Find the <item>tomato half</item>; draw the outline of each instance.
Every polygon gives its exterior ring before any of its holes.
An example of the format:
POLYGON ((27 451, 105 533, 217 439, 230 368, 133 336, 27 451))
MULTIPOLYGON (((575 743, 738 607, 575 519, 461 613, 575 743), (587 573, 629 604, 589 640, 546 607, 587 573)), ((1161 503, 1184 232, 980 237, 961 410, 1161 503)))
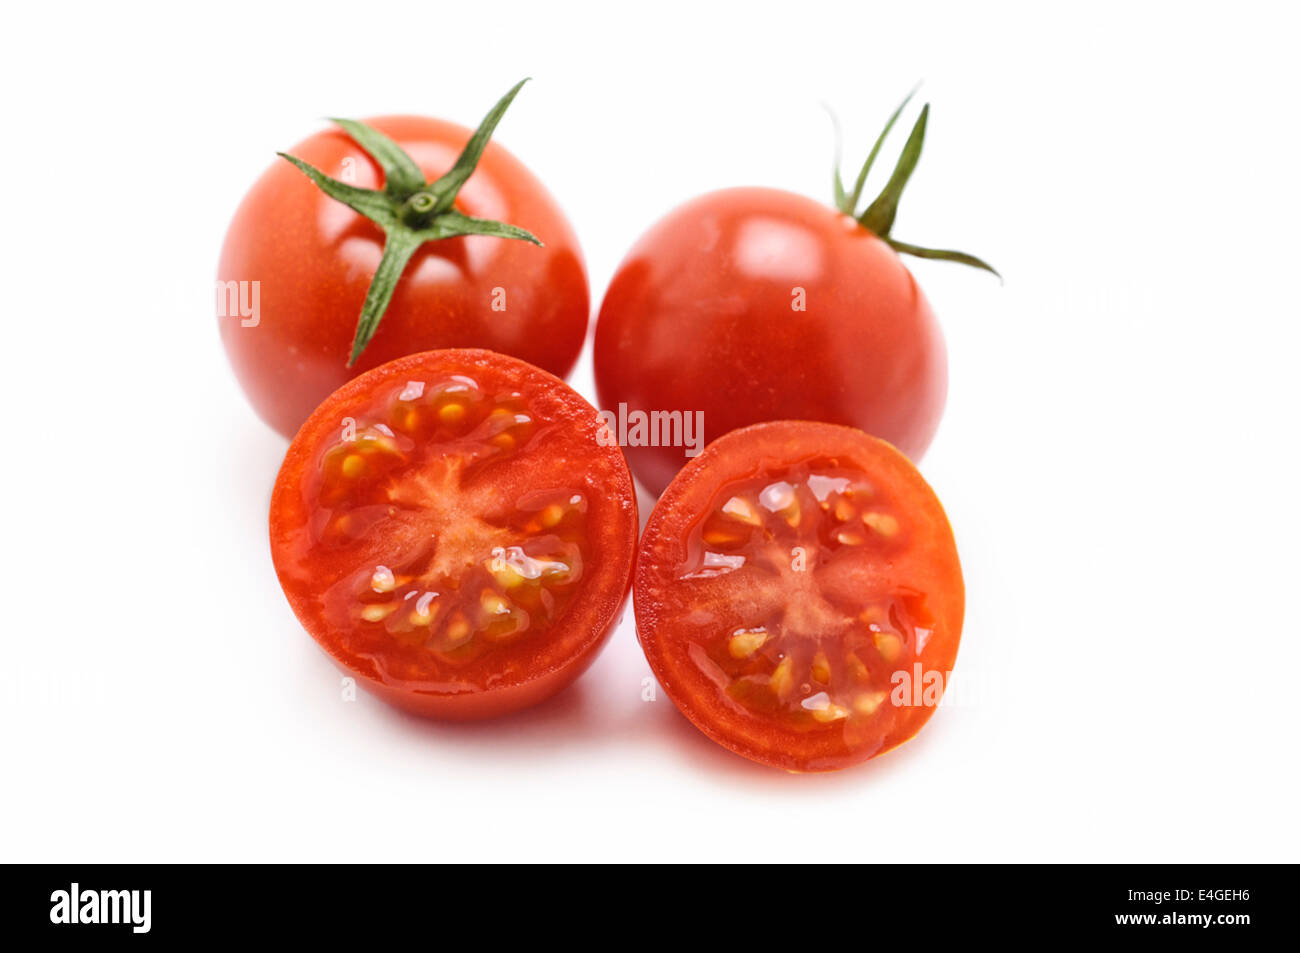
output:
POLYGON ((487 717, 535 704, 580 675, 616 622, 630 584, 638 524, 634 486, 619 447, 601 439, 603 425, 592 407, 562 381, 519 360, 482 350, 441 350, 398 359, 347 383, 315 411, 292 442, 275 485, 270 512, 271 551, 283 589, 303 626, 344 670, 385 700, 419 714, 456 719, 487 717))
MULTIPOLYGON (((508 222, 533 232, 545 246, 487 236, 452 237, 420 246, 406 267, 373 338, 353 368, 347 365, 358 319, 386 240, 379 226, 326 195, 288 162, 277 160, 246 194, 226 234, 217 279, 241 289, 250 312, 255 281, 259 314, 246 317, 222 295, 218 326, 233 370, 258 414, 275 429, 291 437, 315 407, 345 381, 395 358, 435 348, 481 347, 513 355, 560 376, 569 374, 584 342, 590 307, 585 267, 574 229, 541 182, 503 147, 491 141, 455 200, 455 209, 469 216, 508 222)), ((365 120, 399 144, 431 180, 449 170, 472 133, 459 125, 422 117, 400 116, 365 120)), ((336 129, 314 134, 288 151, 331 177, 364 189, 383 188, 383 175, 375 161, 346 133, 336 129)))
POLYGON ((912 738, 934 711, 956 658, 964 613, 964 587, 952 531, 937 497, 905 457, 886 443, 851 428, 812 422, 772 422, 741 429, 720 438, 683 469, 657 503, 642 538, 633 588, 638 637, 661 685, 686 717, 713 740, 749 759, 794 771, 827 771, 872 758, 912 738))
MULTIPOLYGON (((600 404, 609 410, 645 413, 702 411, 706 442, 745 425, 769 420, 810 419, 854 426, 891 442, 915 461, 925 452, 938 427, 947 393, 946 352, 941 331, 918 285, 893 249, 847 215, 805 197, 774 189, 742 188, 708 193, 677 208, 642 236, 619 267, 602 302, 595 337, 594 368, 600 404)), ((633 472, 654 492, 660 492, 688 459, 680 442, 662 441, 660 446, 627 446, 633 472)))

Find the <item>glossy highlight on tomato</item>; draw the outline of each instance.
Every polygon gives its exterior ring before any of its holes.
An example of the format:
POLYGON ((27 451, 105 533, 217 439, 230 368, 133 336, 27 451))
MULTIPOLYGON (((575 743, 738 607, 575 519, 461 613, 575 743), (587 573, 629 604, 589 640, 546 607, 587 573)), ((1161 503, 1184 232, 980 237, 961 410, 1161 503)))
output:
MULTIPOLYGON (((454 236, 420 246, 404 269, 375 334, 353 367, 348 365, 359 316, 386 244, 381 227, 325 194, 294 166, 279 159, 259 178, 242 201, 227 232, 217 273, 222 291, 217 324, 232 368, 257 413, 278 432, 291 437, 314 408, 345 381, 400 356, 438 348, 485 348, 516 356, 563 378, 571 370, 585 340, 590 306, 585 267, 576 234, 554 198, 525 165, 493 140, 456 196, 454 209, 471 217, 511 222, 538 237, 544 246, 487 235, 454 236), (257 314, 243 314, 235 303, 241 293, 246 311, 253 312, 255 283, 257 314)), ((394 140, 431 180, 451 169, 472 131, 454 123, 414 116, 388 116, 364 122, 394 140)), ((340 128, 309 136, 288 152, 330 177, 361 189, 383 189, 385 177, 376 161, 340 128)))
POLYGON ((717 440, 682 470, 658 501, 642 537, 633 588, 638 636, 658 681, 685 716, 714 741, 754 761, 798 772, 834 770, 881 754, 912 738, 933 713, 956 659, 964 612, 964 586, 952 531, 938 499, 909 461, 893 447, 856 429, 821 423, 782 420, 737 430, 717 440))
MULTIPOLYGON (((766 188, 734 188, 703 195, 670 212, 639 239, 618 268, 601 305, 595 337, 594 370, 601 407, 645 412, 702 411, 706 442, 752 423, 783 419, 818 420, 857 427, 894 444, 914 461, 923 455, 939 425, 947 393, 947 357, 941 330, 914 277, 889 245, 842 212, 797 194, 766 188)), ((687 461, 682 446, 628 446, 629 463, 651 492, 660 492, 687 461)))
POLYGON ((344 670, 381 698, 418 714, 451 719, 483 718, 529 706, 553 694, 584 671, 616 622, 630 585, 638 524, 634 487, 620 449, 600 439, 602 424, 594 409, 562 381, 524 362, 488 351, 453 349, 423 353, 394 361, 347 383, 314 412, 292 443, 275 485, 270 512, 271 553, 284 591, 303 626, 344 670))

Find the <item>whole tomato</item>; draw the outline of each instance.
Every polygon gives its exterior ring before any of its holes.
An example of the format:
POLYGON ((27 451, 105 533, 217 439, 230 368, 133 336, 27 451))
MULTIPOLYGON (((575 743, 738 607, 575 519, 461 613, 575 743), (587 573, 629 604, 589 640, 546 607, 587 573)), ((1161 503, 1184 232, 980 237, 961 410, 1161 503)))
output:
POLYGON ((350 378, 406 354, 441 348, 478 347, 513 355, 563 378, 572 369, 586 336, 589 296, 584 262, 574 230, 546 188, 517 158, 486 138, 519 87, 513 89, 476 132, 448 122, 413 116, 381 117, 312 135, 264 173, 242 201, 226 236, 218 270, 218 317, 221 336, 233 369, 257 413, 278 432, 291 436, 322 400, 350 378), (392 296, 378 310, 367 296, 386 281, 392 296), (378 324, 360 329, 367 313, 378 324))
POLYGON ((635 473, 652 492, 659 493, 702 443, 677 438, 694 436, 688 424, 701 418, 704 444, 732 430, 769 420, 800 419, 850 425, 890 442, 915 461, 925 452, 938 426, 947 392, 946 350, 940 329, 920 288, 898 256, 899 251, 993 269, 969 255, 910 246, 889 237, 898 198, 919 154, 929 107, 925 108, 882 195, 859 216, 853 211, 880 140, 851 194, 846 193, 836 173, 836 208, 788 192, 763 188, 736 188, 705 194, 675 209, 642 236, 619 266, 601 306, 595 337, 595 378, 601 406, 628 422, 626 452, 635 473))

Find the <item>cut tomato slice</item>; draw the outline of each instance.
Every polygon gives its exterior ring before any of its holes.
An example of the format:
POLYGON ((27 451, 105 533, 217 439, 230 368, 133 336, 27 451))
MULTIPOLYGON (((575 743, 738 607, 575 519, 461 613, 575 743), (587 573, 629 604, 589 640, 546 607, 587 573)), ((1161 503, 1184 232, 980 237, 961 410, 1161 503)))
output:
POLYGON ((934 711, 955 662, 964 613, 963 582, 952 531, 937 497, 908 460, 890 445, 853 428, 821 423, 786 421, 760 424, 732 432, 712 443, 680 472, 657 503, 642 537, 634 586, 638 636, 659 682, 685 716, 717 743, 756 761, 796 771, 832 770, 876 756, 912 738, 934 711))
POLYGON ((418 354, 388 363, 344 385, 312 414, 290 446, 273 494, 269 523, 273 558, 284 591, 302 624, 342 668, 387 701, 420 714, 450 718, 484 718, 524 707, 548 697, 582 672, 614 625, 629 588, 638 522, 634 486, 620 449, 602 438, 602 422, 593 408, 561 380, 522 361, 483 350, 443 350, 418 354))

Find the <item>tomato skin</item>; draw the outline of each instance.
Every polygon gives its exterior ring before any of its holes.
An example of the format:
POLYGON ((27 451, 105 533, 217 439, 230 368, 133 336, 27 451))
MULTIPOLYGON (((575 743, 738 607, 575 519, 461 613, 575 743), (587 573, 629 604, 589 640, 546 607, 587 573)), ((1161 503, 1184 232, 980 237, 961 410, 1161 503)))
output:
MULTIPOLYGON (((268 522, 272 555, 284 593, 302 624, 343 672, 388 703, 418 715, 448 720, 474 720, 502 715, 536 704, 561 690, 587 669, 617 623, 630 590, 639 521, 633 480, 619 448, 599 442, 601 423, 594 409, 560 379, 516 359, 480 349, 451 349, 406 356, 351 380, 328 398, 304 424, 289 447, 273 491, 268 522), (560 618, 527 649, 448 670, 420 646, 358 642, 355 632, 338 626, 327 602, 346 572, 342 557, 319 554, 320 504, 312 489, 322 478, 322 449, 336 444, 341 422, 360 420, 382 395, 407 381, 465 374, 489 387, 520 393, 546 432, 543 460, 554 464, 554 473, 542 473, 527 459, 509 460, 497 471, 501 486, 493 494, 506 500, 558 473, 583 487, 590 500, 590 553, 582 589, 560 618), (396 678, 378 663, 384 652, 397 665, 420 669, 419 677, 396 678)), ((369 532, 369 541, 394 551, 406 542, 384 527, 369 532)))
MULTIPOLYGON (((660 498, 641 537, 634 583, 634 603, 638 638, 659 683, 685 717, 717 744, 756 762, 798 773, 836 770, 876 757, 911 739, 934 713, 933 705, 882 707, 882 714, 853 733, 833 727, 805 732, 746 711, 720 690, 715 675, 707 674, 698 661, 699 642, 681 630, 701 615, 726 618, 715 588, 705 600, 681 570, 692 558, 692 530, 726 487, 788 464, 834 458, 846 467, 860 471, 893 500, 903 518, 906 547, 878 558, 870 571, 854 577, 848 591, 899 590, 924 596, 932 632, 923 646, 913 643, 888 667, 910 672, 915 663, 946 678, 956 660, 964 617, 965 589, 951 528, 939 501, 911 463, 893 447, 856 429, 816 422, 782 421, 754 425, 725 435, 684 467, 660 498)), ((758 600, 755 575, 735 582, 739 605, 758 600)), ((790 595, 789 606, 805 595, 790 595)), ((816 563, 815 551, 806 557, 816 563)))
MULTIPOLYGON (((332 652, 331 660, 343 675, 355 678, 363 688, 392 706, 417 716, 441 721, 460 722, 480 721, 505 716, 540 704, 564 689, 585 672, 595 660, 613 628, 612 623, 578 655, 570 663, 524 683, 507 685, 490 692, 477 692, 460 695, 443 695, 428 693, 415 693, 389 683, 371 673, 361 670, 332 652)), ((614 614, 615 623, 621 613, 622 601, 618 612, 614 614)))
MULTIPOLYGON (((245 195, 227 232, 218 269, 218 281, 259 282, 260 323, 245 328, 239 314, 218 317, 220 332, 234 372, 257 413, 278 432, 291 437, 315 407, 345 381, 398 357, 437 348, 480 347, 511 354, 564 378, 573 367, 585 339, 590 306, 584 261, 574 230, 543 184, 505 148, 492 141, 457 198, 455 208, 469 215, 503 221, 532 231, 545 245, 481 236, 463 236, 425 243, 408 264, 375 335, 353 368, 346 365, 362 305, 382 252, 385 236, 376 224, 330 198, 285 160, 278 158, 245 195)), ((456 124, 421 117, 397 116, 364 120, 403 147, 431 180, 449 170, 472 132, 456 124)), ((287 151, 333 177, 363 188, 383 188, 382 171, 343 131, 332 129, 315 134, 287 151)))
MULTIPOLYGON (((632 248, 614 276, 600 309, 595 337, 594 368, 600 405, 614 411, 623 402, 629 411, 703 411, 706 442, 748 424, 777 419, 819 420, 856 427, 890 442, 914 460, 921 458, 938 428, 947 392, 946 351, 940 329, 914 278, 891 248, 844 214, 805 197, 774 189, 740 188, 708 193, 680 206, 650 228, 632 248), (796 289, 803 289, 806 311, 795 310, 796 289)), ((634 473, 653 491, 659 493, 686 461, 681 447, 627 447, 634 473)))

